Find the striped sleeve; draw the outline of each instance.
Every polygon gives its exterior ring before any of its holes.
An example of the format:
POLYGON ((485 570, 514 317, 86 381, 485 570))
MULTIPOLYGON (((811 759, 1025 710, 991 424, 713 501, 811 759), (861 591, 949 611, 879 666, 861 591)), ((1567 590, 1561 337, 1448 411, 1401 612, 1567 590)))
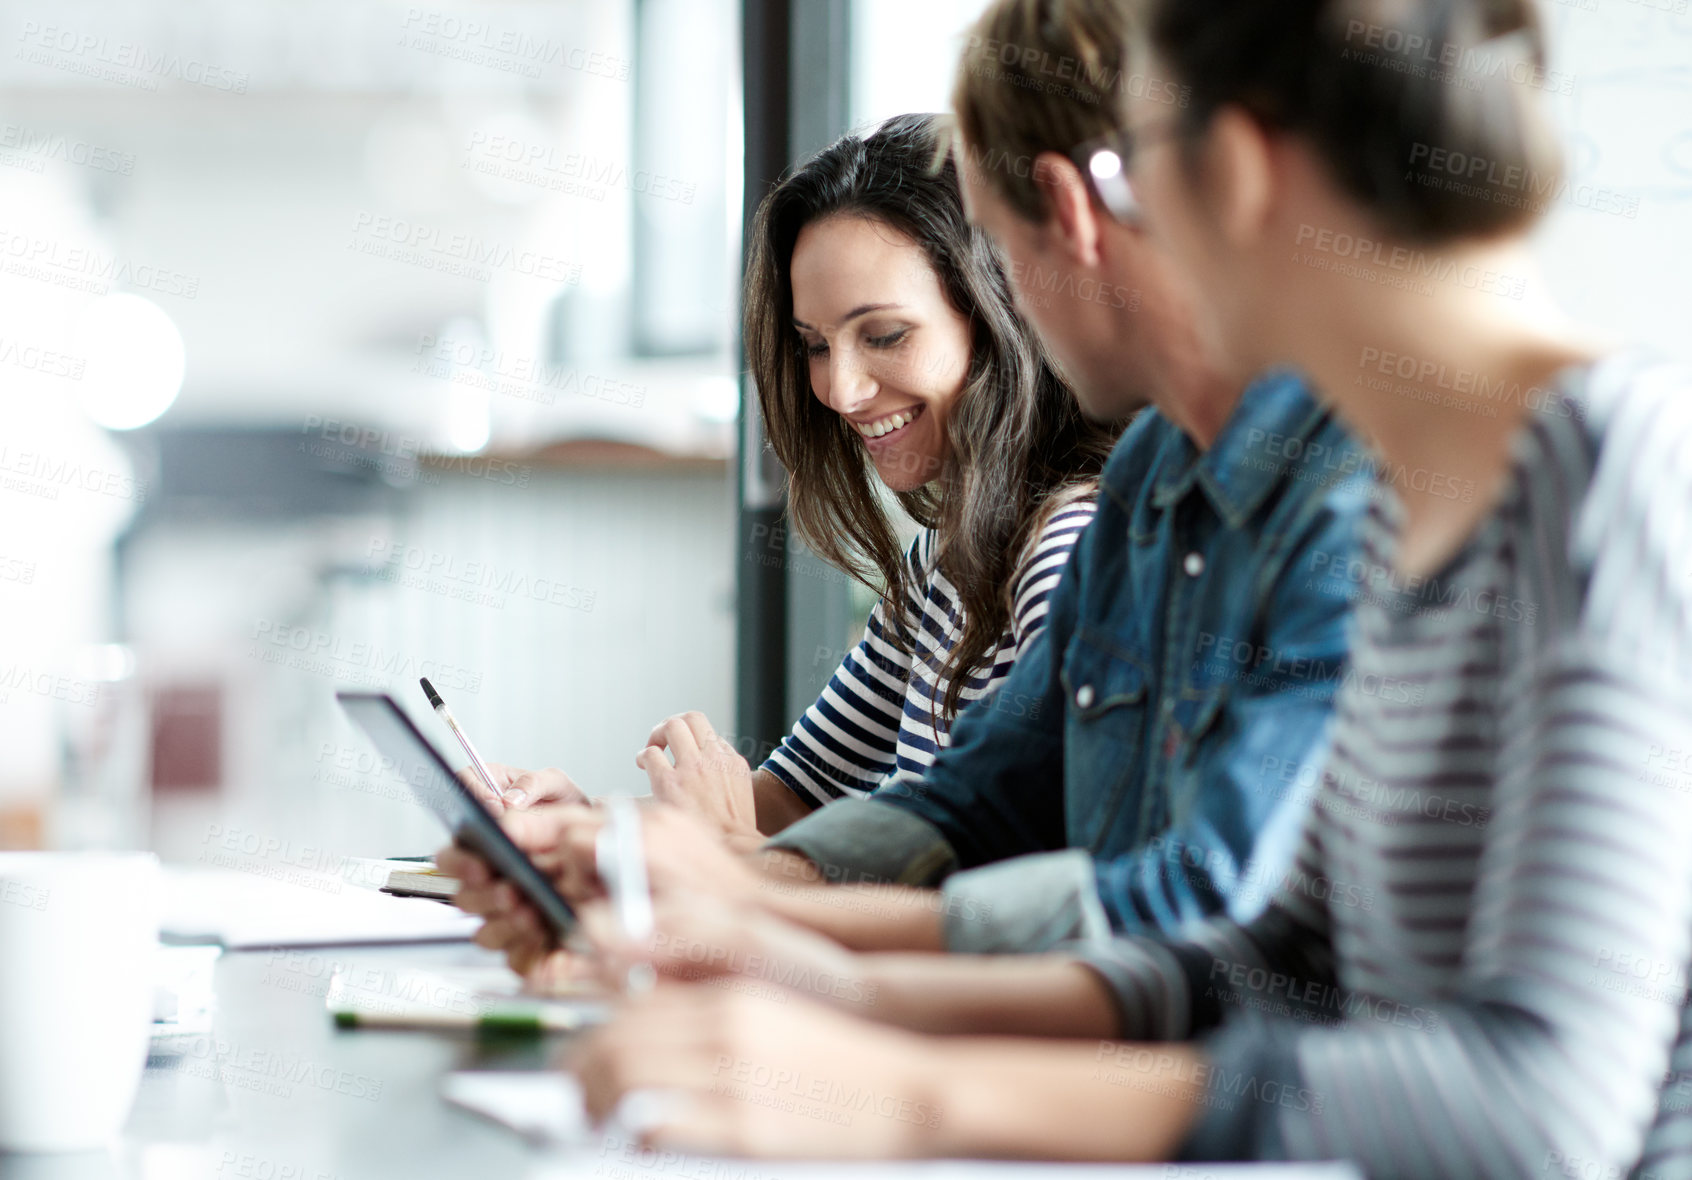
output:
MULTIPOLYGON (((813 808, 842 797, 861 797, 874 790, 895 767, 898 740, 911 671, 911 655, 901 644, 885 597, 874 607, 862 639, 845 657, 820 695, 763 765, 813 808)), ((933 531, 924 530, 907 550, 910 593, 924 586, 933 545, 933 531)), ((920 625, 917 601, 906 600, 903 625, 912 632, 920 625)))
POLYGON ((1269 997, 1298 1009, 1301 1019, 1314 1020, 1331 1001, 1335 981, 1324 905, 1313 896, 1324 890, 1314 882, 1324 882, 1320 839, 1313 820, 1306 823, 1300 850, 1279 886, 1276 899, 1246 926, 1224 917, 1209 920, 1180 941, 1151 935, 1080 947, 1081 961, 1105 979, 1117 1001, 1121 1038, 1129 1040, 1185 1041, 1214 1028, 1234 1011, 1262 1007, 1269 997))
POLYGON ((1686 867, 1692 842, 1692 807, 1684 793, 1645 785, 1637 774, 1646 750, 1684 737, 1692 720, 1684 695, 1664 698, 1608 653, 1577 641, 1548 658, 1528 691, 1534 696, 1519 787, 1494 812, 1471 900, 1465 967, 1453 984, 1419 996, 1411 979, 1398 994, 1344 998, 1348 1022, 1334 1029, 1297 1029, 1275 1023, 1255 1037, 1248 1026, 1227 1031, 1211 1045, 1212 1060, 1229 1075, 1276 1081, 1317 1099, 1301 1111, 1253 1101, 1211 1110, 1190 1145, 1197 1155, 1274 1153, 1300 1159, 1352 1158, 1372 1177, 1426 1175, 1543 1177, 1549 1160, 1590 1160, 1600 1175, 1623 1175, 1640 1152, 1679 1026, 1679 998, 1610 990, 1605 963, 1647 963, 1682 971, 1692 930, 1692 895, 1686 867))
POLYGON ((1683 791, 1643 785, 1638 770, 1650 751, 1670 748, 1692 730, 1692 709, 1683 690, 1669 697, 1577 644, 1561 652, 1540 677, 1522 794, 1492 815, 1492 838, 1474 892, 1467 964, 1456 986, 1425 989, 1405 977, 1395 994, 1343 984, 1320 915, 1342 889, 1334 863, 1311 837, 1275 903, 1248 926, 1217 919, 1179 942, 1136 938, 1086 950, 1082 957, 1115 994, 1125 1040, 1205 1040, 1206 1088, 1200 1118, 1182 1149, 1184 1159, 1351 1159, 1370 1177, 1481 1176, 1537 1178, 1563 1175, 1562 1161, 1590 1161, 1592 1175, 1625 1176, 1642 1149, 1679 1027, 1692 914, 1686 850, 1692 847, 1692 802, 1683 791), (1671 981, 1662 988, 1614 988, 1631 971, 1671 981))
MULTIPOLYGON (((1213 988, 1234 1014, 1208 1042, 1205 1108, 1184 1149, 1189 1158, 1354 1159, 1368 1176, 1628 1176, 1643 1157, 1661 1170, 1680 1114, 1664 1085, 1684 1059, 1687 965, 1692 956, 1692 794, 1678 778, 1648 773, 1692 733, 1692 406, 1687 387, 1629 375, 1625 390, 1593 390, 1592 429, 1534 421, 1518 455, 1526 475, 1497 551, 1540 612, 1532 629, 1487 631, 1487 642, 1470 641, 1472 613, 1448 611, 1443 633, 1420 635, 1426 658, 1443 660, 1438 683, 1489 688, 1464 706, 1415 709, 1387 733, 1374 732, 1390 709, 1352 697, 1378 724, 1350 726, 1354 763, 1383 767, 1382 778, 1406 782, 1419 766, 1452 766, 1457 742, 1486 741, 1493 808, 1484 828, 1445 821, 1412 830, 1369 826, 1325 780, 1299 870, 1321 874, 1330 930, 1293 921, 1286 899, 1314 882, 1293 881, 1262 920, 1242 929, 1222 922, 1181 943, 1123 946, 1091 963, 1116 990, 1126 1035, 1189 1036, 1220 1019, 1213 988), (1336 878, 1381 882, 1378 893, 1342 900, 1336 878), (1312 1021, 1299 1008, 1313 1000, 1338 1019, 1312 1021)), ((1371 638, 1408 632, 1375 612, 1359 648, 1401 664, 1410 648, 1371 638)))
MULTIPOLYGON (((1301 1087, 1326 1099, 1321 1110, 1295 1111, 1248 1103, 1213 1120, 1209 1134, 1282 1145, 1291 1158, 1355 1158, 1369 1175, 1542 1176, 1570 1161, 1598 1175, 1625 1175, 1640 1156, 1681 1023, 1692 920, 1692 794, 1642 775, 1652 751, 1683 745, 1692 729, 1692 627, 1685 564, 1692 549, 1692 418, 1686 390, 1625 376, 1623 390, 1610 384, 1613 373, 1593 378, 1591 432, 1541 420, 1526 436, 1524 502, 1512 538, 1517 562, 1555 627, 1510 669, 1494 715, 1502 730, 1493 809, 1469 896, 1450 917, 1465 928, 1462 967, 1448 984, 1422 997, 1407 979, 1397 999, 1423 1004, 1438 1020, 1432 1027, 1398 1023, 1396 1008, 1332 1031, 1285 1031, 1275 1039, 1218 1044, 1219 1059, 1245 1071, 1293 1071, 1301 1087), (1661 988, 1617 988, 1618 964, 1647 964, 1674 983, 1661 988)), ((1424 889, 1444 868, 1430 847, 1417 874, 1424 889)), ((1393 886, 1402 898, 1417 884, 1407 877, 1393 886)))
POLYGON ((1045 627, 1049 597, 1058 584, 1082 533, 1096 513, 1096 503, 1090 498, 1067 504, 1052 512, 1040 531, 1031 553, 1019 572, 1012 600, 1012 634, 1014 658, 1020 659, 1034 639, 1045 627))

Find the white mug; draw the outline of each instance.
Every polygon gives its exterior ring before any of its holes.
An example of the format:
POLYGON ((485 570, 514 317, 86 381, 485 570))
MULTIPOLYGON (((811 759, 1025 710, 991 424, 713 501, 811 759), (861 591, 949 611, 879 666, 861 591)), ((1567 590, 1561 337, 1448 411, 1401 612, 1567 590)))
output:
POLYGON ((146 1062, 151 1026, 161 887, 158 860, 147 853, 0 852, 0 1152, 65 1152, 98 1149, 118 1133, 127 1118, 146 1062))

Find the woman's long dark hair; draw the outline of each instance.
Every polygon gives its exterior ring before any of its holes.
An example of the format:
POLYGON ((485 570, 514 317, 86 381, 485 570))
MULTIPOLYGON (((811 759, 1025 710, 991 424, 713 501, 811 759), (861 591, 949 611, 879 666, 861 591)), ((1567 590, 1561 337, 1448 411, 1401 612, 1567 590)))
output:
POLYGON ((896 498, 914 520, 937 531, 938 565, 962 598, 963 631, 940 672, 950 680, 940 710, 949 724, 968 675, 983 663, 1009 625, 1014 579, 1054 496, 1099 472, 1120 428, 1089 422, 1055 372, 1032 330, 1015 311, 1004 267, 994 246, 965 216, 947 128, 938 115, 906 115, 891 119, 865 138, 849 134, 794 170, 762 201, 751 233, 744 294, 744 341, 771 445, 788 472, 790 517, 796 531, 817 554, 888 597, 900 645, 910 652, 915 637, 904 633, 903 608, 913 590, 896 532, 883 506, 873 464, 851 425, 813 396, 804 345, 794 325, 790 265, 796 239, 806 225, 840 214, 872 219, 901 233, 923 250, 950 304, 971 326, 971 355, 967 379, 946 420, 948 453, 931 481, 896 498))

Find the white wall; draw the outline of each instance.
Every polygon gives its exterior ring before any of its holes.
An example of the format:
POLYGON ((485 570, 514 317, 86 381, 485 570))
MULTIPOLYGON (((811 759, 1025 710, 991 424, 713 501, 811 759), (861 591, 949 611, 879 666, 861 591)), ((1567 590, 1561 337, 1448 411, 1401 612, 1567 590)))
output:
POLYGON ((953 70, 965 44, 965 31, 986 7, 985 0, 923 0, 915 5, 907 0, 856 0, 851 17, 850 119, 855 128, 903 113, 948 111, 953 70))
POLYGON ((364 742, 339 715, 331 695, 340 686, 391 690, 449 751, 457 748, 429 714, 416 679, 428 674, 487 757, 519 766, 560 765, 593 793, 644 793, 646 780, 632 763, 652 724, 672 712, 700 708, 727 729, 732 725, 732 489, 720 465, 689 472, 538 471, 524 489, 461 479, 418 490, 399 519, 373 517, 287 530, 177 528, 139 542, 130 565, 133 624, 140 665, 165 682, 216 681, 227 686, 223 793, 157 798, 151 841, 168 859, 193 860, 214 823, 359 857, 430 851, 439 831, 417 805, 372 771, 364 742), (387 566, 393 578, 368 576, 387 566))
POLYGON ((1571 190, 1540 232, 1540 255, 1556 294, 1573 313, 1628 339, 1692 360, 1692 90, 1692 6, 1684 0, 1584 0, 1545 5, 1552 32, 1553 68, 1570 76, 1569 93, 1553 96, 1568 147, 1571 190), (1638 205, 1636 217, 1599 212, 1590 207, 1612 193, 1638 205), (1660 11, 1662 5, 1679 6, 1680 13, 1660 11))
MULTIPOLYGON (((1543 4, 1553 43, 1553 87, 1545 92, 1568 143, 1571 188, 1548 217, 1539 235, 1539 254, 1553 293, 1570 311, 1621 338, 1692 359, 1692 38, 1692 5, 1686 0, 1576 0, 1543 4), (1596 207, 1636 204, 1635 216, 1596 211, 1596 207), (1558 93, 1566 76, 1568 93, 1558 93)), ((908 111, 948 109, 952 77, 968 25, 987 6, 980 0, 858 0, 853 12, 852 118, 858 126, 908 111)))

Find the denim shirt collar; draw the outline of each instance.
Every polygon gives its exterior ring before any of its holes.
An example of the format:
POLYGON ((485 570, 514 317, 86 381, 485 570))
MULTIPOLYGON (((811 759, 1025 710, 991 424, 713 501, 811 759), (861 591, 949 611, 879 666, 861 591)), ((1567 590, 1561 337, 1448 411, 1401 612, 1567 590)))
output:
POLYGON ((1201 452, 1184 431, 1171 430, 1155 465, 1160 472, 1150 501, 1160 510, 1178 503, 1196 485, 1207 495, 1220 519, 1230 527, 1242 527, 1303 453, 1304 445, 1327 417, 1302 376, 1281 370, 1259 376, 1243 392, 1235 410, 1208 451, 1201 452))

